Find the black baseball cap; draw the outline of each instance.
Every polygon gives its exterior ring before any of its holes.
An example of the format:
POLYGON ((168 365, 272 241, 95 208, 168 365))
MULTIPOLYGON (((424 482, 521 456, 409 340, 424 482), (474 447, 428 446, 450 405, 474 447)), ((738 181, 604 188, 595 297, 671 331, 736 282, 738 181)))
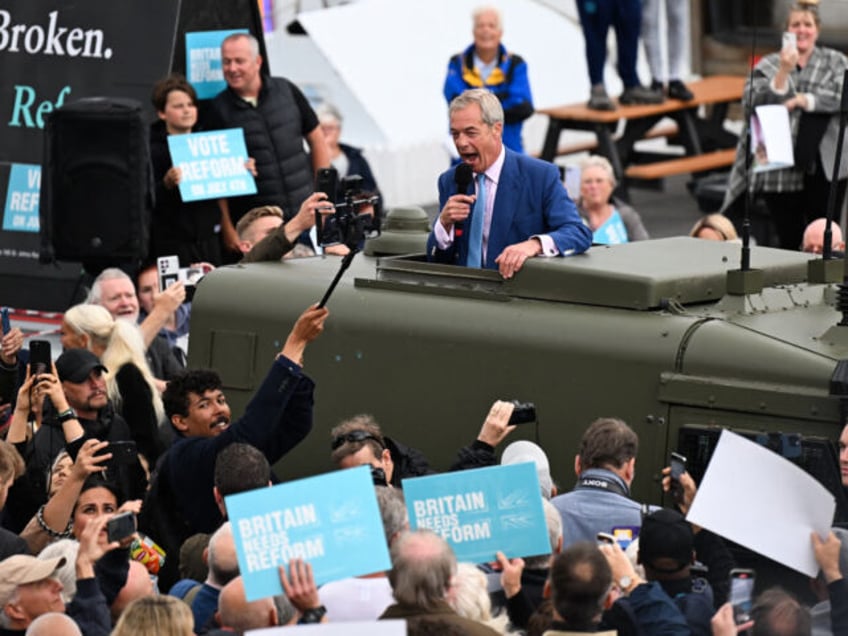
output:
POLYGON ((60 380, 75 383, 81 383, 87 379, 92 370, 98 369, 103 372, 107 372, 106 368, 94 354, 86 349, 77 348, 65 350, 58 358, 55 363, 60 380))
POLYGON ((662 508, 643 518, 639 536, 639 559, 641 563, 658 571, 670 573, 679 571, 691 563, 692 559, 694 536, 691 526, 682 514, 674 510, 666 508, 662 508), (671 559, 679 565, 675 568, 657 568, 652 563, 661 558, 671 559))

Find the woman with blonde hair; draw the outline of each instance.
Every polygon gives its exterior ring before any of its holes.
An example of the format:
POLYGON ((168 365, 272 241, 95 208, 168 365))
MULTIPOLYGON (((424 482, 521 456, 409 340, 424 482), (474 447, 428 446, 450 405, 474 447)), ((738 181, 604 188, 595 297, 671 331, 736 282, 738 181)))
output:
POLYGON ((112 636, 194 636, 194 624, 192 612, 186 603, 174 597, 163 595, 142 597, 130 603, 123 612, 112 632, 112 636))
POLYGON ((482 624, 486 625, 501 634, 507 633, 508 618, 505 613, 493 617, 491 601, 487 587, 486 575, 474 565, 469 563, 460 562, 457 566, 457 571, 454 577, 448 601, 451 606, 459 615, 482 624))
POLYGON ((764 203, 778 237, 778 248, 796 250, 802 241, 804 227, 827 209, 832 179, 837 179, 836 210, 841 210, 848 184, 848 162, 841 160, 838 175, 833 175, 835 156, 846 149, 846 139, 841 149, 837 148, 843 78, 848 66, 848 57, 841 51, 820 45, 818 40, 822 23, 817 0, 799 0, 790 6, 784 29, 793 36, 786 37, 780 50, 764 56, 757 62, 746 85, 742 105, 747 110, 721 212, 734 217, 741 216, 750 190, 764 203), (761 105, 783 105, 788 112, 794 155, 794 165, 774 170, 755 171, 749 162, 747 137, 753 109, 761 105))
POLYGON ((95 354, 106 368, 107 393, 115 408, 127 422, 140 453, 153 465, 164 448, 158 432, 158 426, 165 418, 163 404, 145 356, 145 349, 141 333, 137 326, 123 320, 117 320, 102 306, 90 304, 79 304, 66 311, 63 318, 60 335, 63 348, 85 348, 95 354))
POLYGON ((690 231, 689 236, 701 239, 719 241, 738 241, 738 236, 736 230, 732 222, 725 215, 718 213, 712 213, 704 216, 698 220, 690 231))

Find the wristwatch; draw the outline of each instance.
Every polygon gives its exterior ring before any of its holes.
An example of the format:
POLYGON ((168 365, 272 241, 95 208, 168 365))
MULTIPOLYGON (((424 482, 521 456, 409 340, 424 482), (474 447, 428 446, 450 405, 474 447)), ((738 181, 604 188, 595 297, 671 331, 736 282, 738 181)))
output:
POLYGON ((617 584, 621 592, 624 596, 628 596, 639 583, 638 577, 637 579, 635 579, 629 575, 625 574, 618 579, 617 584))
POLYGON ((320 605, 317 607, 308 609, 303 612, 297 624, 303 624, 320 623, 327 611, 326 606, 320 605))
POLYGON ((57 415, 57 419, 59 424, 63 424, 68 421, 77 419, 77 416, 71 408, 68 408, 57 415))

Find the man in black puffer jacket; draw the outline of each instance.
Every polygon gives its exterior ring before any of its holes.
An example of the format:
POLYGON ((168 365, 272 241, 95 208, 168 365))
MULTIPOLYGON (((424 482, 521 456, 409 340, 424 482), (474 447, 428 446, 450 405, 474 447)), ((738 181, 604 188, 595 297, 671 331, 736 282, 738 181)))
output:
POLYGON ((330 166, 329 152, 315 113, 300 90, 290 80, 269 77, 261 73, 262 62, 258 42, 251 34, 239 33, 228 37, 223 41, 221 50, 223 73, 228 86, 213 99, 207 128, 242 128, 249 156, 255 159, 257 194, 229 199, 229 222, 225 219, 222 225, 222 238, 227 246, 237 247, 234 225, 250 209, 264 205, 277 205, 292 217, 313 190, 314 175, 317 169, 330 166), (304 150, 304 139, 311 149, 311 160, 304 150))

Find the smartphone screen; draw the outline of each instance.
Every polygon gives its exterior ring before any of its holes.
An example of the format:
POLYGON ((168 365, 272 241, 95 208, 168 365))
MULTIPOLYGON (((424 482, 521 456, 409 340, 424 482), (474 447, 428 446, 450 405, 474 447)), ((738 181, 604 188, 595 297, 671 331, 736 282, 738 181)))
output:
POLYGON ((670 455, 670 465, 671 471, 670 475, 672 479, 678 481, 682 475, 686 470, 687 458, 679 453, 673 452, 670 455))
POLYGON ((51 370, 52 359, 50 342, 45 340, 33 340, 29 342, 30 360, 30 369, 31 375, 35 375, 50 372, 51 370))
POLYGON ((136 521, 134 513, 130 512, 127 512, 116 515, 106 523, 108 542, 120 541, 134 534, 136 530, 136 521))
POLYGON ((795 33, 791 32, 784 32, 782 39, 782 47, 784 50, 789 49, 793 49, 797 48, 797 38, 795 33))
POLYGON ((740 624, 750 620, 752 605, 755 580, 755 574, 753 570, 747 569, 733 569, 730 574, 730 584, 729 601, 733 607, 734 619, 736 624, 740 624))
POLYGON ((112 455, 110 462, 117 465, 127 465, 136 463, 138 455, 136 443, 130 440, 128 441, 113 441, 103 450, 101 454, 111 453, 112 455))
POLYGON ((322 192, 327 195, 328 200, 332 203, 336 201, 338 182, 338 173, 336 169, 331 167, 319 169, 317 174, 315 192, 322 192))

